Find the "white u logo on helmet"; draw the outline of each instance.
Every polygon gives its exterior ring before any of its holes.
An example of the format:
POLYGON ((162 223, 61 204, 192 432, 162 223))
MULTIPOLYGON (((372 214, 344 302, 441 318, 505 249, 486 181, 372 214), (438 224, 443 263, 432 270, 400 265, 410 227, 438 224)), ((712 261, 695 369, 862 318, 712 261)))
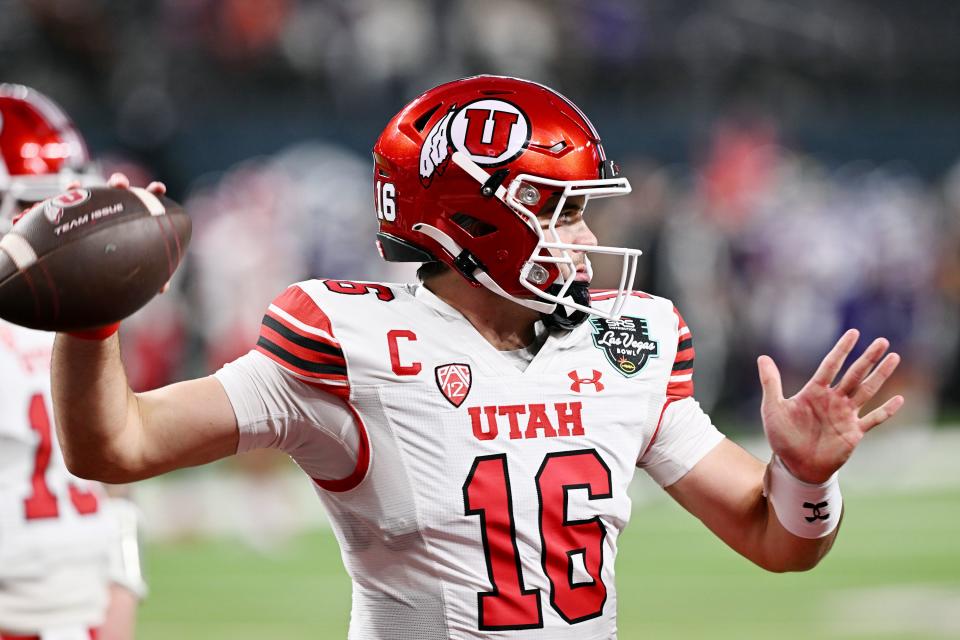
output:
POLYGON ((530 140, 531 128, 527 115, 514 105, 503 100, 491 99, 482 99, 466 105, 457 111, 450 124, 450 143, 459 151, 467 155, 477 164, 483 166, 494 166, 508 162, 516 158, 526 147, 530 140))

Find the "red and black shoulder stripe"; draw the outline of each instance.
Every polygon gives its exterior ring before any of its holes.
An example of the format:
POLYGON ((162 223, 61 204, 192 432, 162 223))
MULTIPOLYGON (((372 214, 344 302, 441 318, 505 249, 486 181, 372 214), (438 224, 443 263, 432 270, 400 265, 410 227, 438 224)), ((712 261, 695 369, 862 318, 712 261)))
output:
POLYGON ((675 397, 685 397, 693 395, 693 378, 695 353, 693 345, 692 335, 689 328, 678 310, 674 306, 674 312, 678 321, 678 340, 677 351, 667 388, 667 395, 675 397))
POLYGON ((349 396, 349 384, 345 357, 341 346, 334 335, 330 320, 311 297, 297 285, 292 285, 270 304, 263 318, 257 343, 255 349, 272 360, 297 377, 337 395, 344 397, 349 396))

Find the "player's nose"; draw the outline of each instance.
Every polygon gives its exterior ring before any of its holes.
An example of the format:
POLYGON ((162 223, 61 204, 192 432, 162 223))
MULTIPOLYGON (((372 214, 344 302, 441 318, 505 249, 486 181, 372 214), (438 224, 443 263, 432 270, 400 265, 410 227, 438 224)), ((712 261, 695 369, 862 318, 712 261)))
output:
POLYGON ((576 244, 591 246, 598 246, 598 239, 586 222, 581 220, 579 224, 576 227, 573 243, 576 244))

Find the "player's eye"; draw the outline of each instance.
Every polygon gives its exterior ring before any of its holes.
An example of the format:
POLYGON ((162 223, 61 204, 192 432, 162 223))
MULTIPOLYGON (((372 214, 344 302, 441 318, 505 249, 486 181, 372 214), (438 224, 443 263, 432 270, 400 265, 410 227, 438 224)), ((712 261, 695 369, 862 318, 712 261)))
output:
MULTIPOLYGON (((556 219, 555 227, 561 227, 575 224, 582 218, 582 210, 574 208, 562 210, 556 219)), ((547 229, 550 225, 550 217, 540 218, 540 225, 542 229, 547 229)))

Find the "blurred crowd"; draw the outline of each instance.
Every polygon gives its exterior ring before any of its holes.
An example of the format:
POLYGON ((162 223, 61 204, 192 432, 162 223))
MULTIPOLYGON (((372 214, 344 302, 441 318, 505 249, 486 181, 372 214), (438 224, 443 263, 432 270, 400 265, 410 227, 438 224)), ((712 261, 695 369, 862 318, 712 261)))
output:
POLYGON ((862 328, 861 349, 876 335, 888 336, 905 361, 893 385, 908 396, 906 423, 937 420, 959 391, 957 318, 960 307, 960 84, 960 5, 947 1, 762 2, 587 0, 126 0, 0 0, 0 79, 30 84, 53 96, 73 114, 107 169, 122 169, 137 182, 163 178, 194 218, 192 252, 172 288, 126 324, 125 351, 133 386, 143 388, 210 371, 252 346, 265 305, 288 283, 313 276, 358 279, 409 280, 413 271, 381 262, 375 251, 369 147, 391 113, 423 88, 477 71, 518 75, 556 86, 589 113, 634 187, 633 195, 596 204, 587 213, 602 242, 642 247, 640 288, 673 298, 693 330, 697 351, 697 397, 728 423, 756 427, 756 355, 773 354, 790 384, 809 372, 844 327, 862 328))

